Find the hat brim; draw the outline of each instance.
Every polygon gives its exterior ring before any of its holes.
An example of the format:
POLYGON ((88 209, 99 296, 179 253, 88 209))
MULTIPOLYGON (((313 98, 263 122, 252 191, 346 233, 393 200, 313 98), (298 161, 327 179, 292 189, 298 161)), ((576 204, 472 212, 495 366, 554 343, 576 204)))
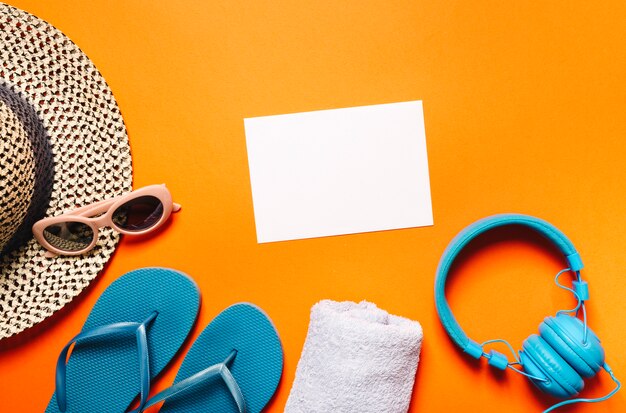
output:
MULTIPOLYGON (((20 94, 36 111, 48 134, 54 159, 54 173, 52 190, 46 216, 54 216, 83 205, 122 194, 132 189, 132 167, 128 137, 119 108, 105 80, 87 56, 65 35, 48 23, 28 13, 5 4, 0 4, 0 84, 20 94)), ((45 249, 32 238, 21 247, 2 257, 0 263, 0 340, 13 336, 39 323, 59 310, 84 290, 103 268, 113 253, 120 236, 109 228, 101 228, 96 248, 81 256, 45 258, 45 249)))

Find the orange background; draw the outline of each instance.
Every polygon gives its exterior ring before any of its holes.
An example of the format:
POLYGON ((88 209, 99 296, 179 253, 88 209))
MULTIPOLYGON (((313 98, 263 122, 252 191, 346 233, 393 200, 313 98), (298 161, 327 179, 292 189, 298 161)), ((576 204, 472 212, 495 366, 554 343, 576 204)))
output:
MULTIPOLYGON (((283 381, 267 412, 283 412, 307 330, 310 306, 320 299, 371 300, 388 311, 420 321, 426 333, 410 411, 538 412, 552 404, 519 375, 494 373, 483 362, 470 362, 448 339, 434 312, 433 287, 435 270, 442 251, 455 233, 475 220, 498 212, 522 212, 548 219, 570 236, 583 257, 592 297, 588 305, 590 325, 602 339, 609 361, 617 375, 626 381, 624 313, 626 254, 625 156, 626 152, 626 1, 595 2, 366 0, 264 1, 56 1, 8 1, 48 21, 72 38, 98 66, 117 98, 129 132, 134 166, 134 187, 165 182, 183 208, 166 230, 149 240, 123 240, 109 266, 92 287, 62 313, 35 330, 4 345, 0 352, 0 411, 43 412, 52 393, 56 357, 64 344, 78 331, 101 292, 120 275, 141 266, 168 266, 192 274, 202 290, 203 304, 193 337, 220 311, 238 300, 256 302, 271 315, 282 337, 285 355, 283 381), (243 123, 245 117, 402 101, 423 99, 435 224, 431 227, 257 245, 256 241, 243 123)), ((449 299, 460 322, 474 339, 507 338, 518 348, 545 316, 573 305, 572 297, 554 286, 552 278, 565 262, 537 236, 520 229, 496 232, 480 240, 457 268, 449 287, 449 299)), ((602 405, 562 408, 563 412, 626 411, 624 391, 602 405)), ((607 393, 614 386, 607 374, 588 381, 583 395, 592 397, 607 393)), ((181 354, 157 384, 155 391, 171 383, 182 360, 181 354)))

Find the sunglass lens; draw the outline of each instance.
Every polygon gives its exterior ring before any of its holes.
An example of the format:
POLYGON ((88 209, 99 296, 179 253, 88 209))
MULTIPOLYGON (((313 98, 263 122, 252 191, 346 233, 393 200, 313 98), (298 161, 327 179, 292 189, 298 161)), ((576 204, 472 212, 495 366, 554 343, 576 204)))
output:
POLYGON ((86 248, 91 244, 94 238, 94 233, 92 228, 85 223, 73 221, 69 221, 50 225, 44 229, 43 234, 45 240, 53 247, 63 251, 72 252, 84 250, 86 248))
POLYGON ((120 229, 128 231, 143 231, 155 225, 160 220, 163 215, 163 205, 159 199, 153 196, 143 196, 130 200, 119 207, 113 212, 112 220, 120 229))

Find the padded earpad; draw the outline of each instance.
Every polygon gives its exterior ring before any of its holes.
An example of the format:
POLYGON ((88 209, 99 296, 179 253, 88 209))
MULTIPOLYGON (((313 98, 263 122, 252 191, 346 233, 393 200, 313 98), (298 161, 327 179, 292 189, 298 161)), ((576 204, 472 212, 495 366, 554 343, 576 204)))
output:
POLYGON ((580 319, 563 314, 560 314, 555 317, 546 317, 539 327, 541 337, 571 366, 583 377, 592 377, 600 370, 604 363, 605 354, 598 338, 590 329, 587 329, 587 341, 583 344, 584 330, 584 324, 580 319))
POLYGON ((525 371, 533 376, 544 377, 548 379, 546 383, 538 380, 532 380, 535 385, 545 392, 557 398, 569 398, 577 395, 584 388, 584 383, 582 378, 545 340, 537 335, 533 334, 524 341, 520 355, 520 361, 525 371))

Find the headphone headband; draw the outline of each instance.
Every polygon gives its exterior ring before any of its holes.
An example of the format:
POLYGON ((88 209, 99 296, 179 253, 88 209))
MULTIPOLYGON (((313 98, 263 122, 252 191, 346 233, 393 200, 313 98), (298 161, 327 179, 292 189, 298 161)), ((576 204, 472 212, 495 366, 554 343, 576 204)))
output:
POLYGON ((577 272, 583 268, 583 264, 578 253, 570 240, 561 231, 551 224, 543 220, 528 215, 516 214, 499 214, 479 220, 461 231, 450 243, 446 249, 438 265, 435 283, 435 302, 437 311, 444 327, 455 343, 467 353, 476 358, 480 358, 483 353, 482 347, 466 335, 453 315, 445 296, 445 285, 450 268, 458 255, 471 241, 480 235, 492 229, 504 226, 519 225, 532 229, 545 237, 557 246, 564 255, 569 264, 571 270, 577 272))

